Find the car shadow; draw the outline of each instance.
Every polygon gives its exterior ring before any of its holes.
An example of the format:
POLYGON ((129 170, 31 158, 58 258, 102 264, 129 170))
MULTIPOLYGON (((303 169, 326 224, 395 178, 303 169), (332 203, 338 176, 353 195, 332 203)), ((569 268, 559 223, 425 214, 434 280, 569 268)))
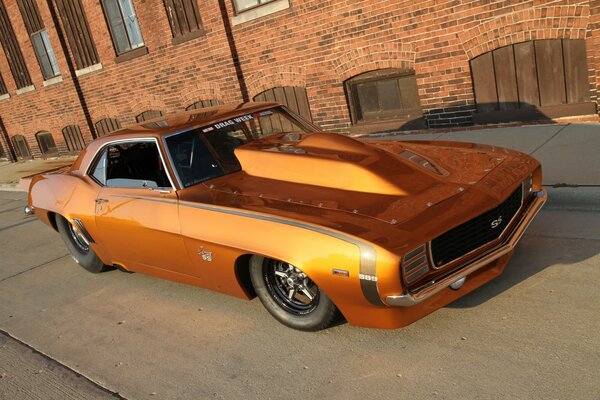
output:
MULTIPOLYGON (((513 257, 501 275, 474 291, 446 306, 450 308, 469 308, 478 306, 514 287, 549 268, 559 265, 574 265, 595 256, 600 253, 600 249, 595 245, 589 245, 591 240, 571 237, 547 236, 540 232, 525 235, 517 246, 513 257)), ((544 218, 544 214, 540 213, 537 218, 544 218)), ((560 226, 556 226, 556 230, 560 232, 560 226)))

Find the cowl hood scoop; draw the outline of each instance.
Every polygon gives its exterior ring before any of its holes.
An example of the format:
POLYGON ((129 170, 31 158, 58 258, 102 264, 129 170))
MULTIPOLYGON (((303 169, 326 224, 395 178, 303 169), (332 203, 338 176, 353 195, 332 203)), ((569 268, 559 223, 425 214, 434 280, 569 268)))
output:
POLYGON ((205 185, 219 192, 262 199, 272 209, 284 209, 301 205, 351 213, 377 219, 392 224, 399 223, 432 206, 459 194, 480 180, 505 159, 492 153, 473 149, 439 148, 419 144, 399 142, 363 142, 347 137, 330 133, 294 134, 296 140, 288 140, 284 137, 272 137, 236 148, 235 153, 242 166, 242 171, 213 180, 205 185))

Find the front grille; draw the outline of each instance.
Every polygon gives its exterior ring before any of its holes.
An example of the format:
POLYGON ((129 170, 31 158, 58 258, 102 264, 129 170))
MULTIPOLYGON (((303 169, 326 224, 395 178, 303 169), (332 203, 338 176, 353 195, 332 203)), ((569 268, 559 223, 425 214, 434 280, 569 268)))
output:
POLYGON ((433 261, 433 265, 438 268, 466 254, 483 246, 488 243, 498 239, 519 209, 522 202, 522 189, 520 185, 502 204, 452 229, 438 237, 431 242, 431 253, 433 261))

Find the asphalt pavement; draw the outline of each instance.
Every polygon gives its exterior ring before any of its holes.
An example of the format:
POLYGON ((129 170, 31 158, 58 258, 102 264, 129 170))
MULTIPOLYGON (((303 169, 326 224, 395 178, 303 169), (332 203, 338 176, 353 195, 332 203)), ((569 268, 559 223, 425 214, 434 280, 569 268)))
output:
POLYGON ((600 269, 600 188, 550 188, 550 199, 524 237, 504 275, 476 291, 405 328, 391 331, 352 327, 344 323, 318 333, 303 333, 286 328, 269 316, 257 299, 248 302, 206 290, 137 274, 127 274, 117 270, 95 275, 82 270, 68 255, 58 234, 32 217, 25 217, 20 210, 25 203, 25 193, 0 191, 0 329, 23 344, 21 350, 5 335, 0 350, 0 399, 66 399, 61 393, 75 393, 72 398, 182 399, 277 399, 281 398, 332 399, 434 399, 600 399, 600 321, 598 316, 600 269), (43 395, 29 396, 42 386, 33 378, 45 379, 61 391, 43 391, 43 395), (32 348, 45 357, 19 363, 13 359, 30 357, 32 348), (62 371, 54 375, 44 372, 53 368, 62 371))
MULTIPOLYGON (((381 136, 377 139, 455 140, 471 141, 515 148, 533 155, 542 162, 549 200, 526 233, 504 274, 476 291, 405 328, 391 331, 351 327, 344 323, 318 333, 305 333, 286 328, 270 317, 257 299, 248 302, 202 289, 116 270, 100 274, 88 274, 69 257, 59 235, 33 217, 23 216, 26 193, 0 191, 0 399, 98 399, 109 398, 142 399, 277 399, 281 398, 356 399, 372 398, 387 399, 600 399, 600 290, 600 156, 600 124, 568 124, 531 126, 426 135, 381 136)), ((4 166, 0 165, 0 179, 11 179, 8 189, 17 189, 15 175, 4 166)), ((16 170, 45 170, 44 161, 10 167, 16 170)))

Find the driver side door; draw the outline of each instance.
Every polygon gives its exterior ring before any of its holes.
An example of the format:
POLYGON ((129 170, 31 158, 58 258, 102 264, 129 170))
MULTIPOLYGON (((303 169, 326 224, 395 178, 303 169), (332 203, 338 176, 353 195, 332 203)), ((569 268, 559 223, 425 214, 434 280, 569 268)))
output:
POLYGON ((95 214, 97 232, 97 240, 105 245, 113 256, 113 262, 125 266, 128 270, 150 272, 149 269, 166 270, 190 275, 190 260, 182 237, 179 218, 177 193, 168 175, 157 141, 153 138, 140 139, 111 142, 104 147, 96 163, 92 176, 102 186, 96 199, 95 214))

